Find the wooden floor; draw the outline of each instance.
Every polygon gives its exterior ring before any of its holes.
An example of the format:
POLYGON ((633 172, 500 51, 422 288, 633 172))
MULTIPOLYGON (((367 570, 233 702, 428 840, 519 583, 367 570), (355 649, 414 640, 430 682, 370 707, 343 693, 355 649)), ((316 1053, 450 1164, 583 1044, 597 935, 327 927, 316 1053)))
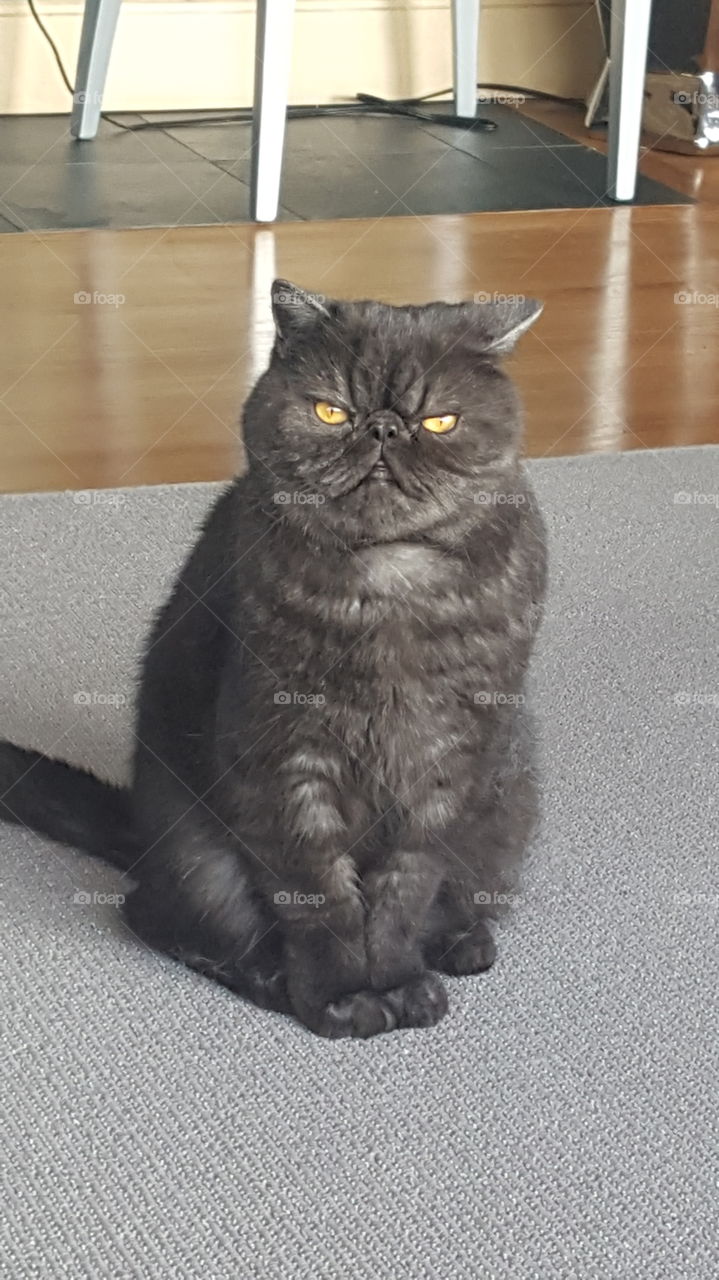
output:
MULTIPOLYGON (((278 274, 325 295, 380 298, 393 302, 464 299, 477 292, 530 295, 545 299, 545 313, 511 362, 527 407, 527 452, 534 456, 719 441, 719 229, 714 194, 719 194, 719 158, 701 162, 713 167, 698 205, 287 224, 269 230, 250 226, 0 235, 2 338, 0 345, 0 490, 20 491, 218 479, 233 474, 242 460, 238 416, 243 397, 266 361, 272 338, 268 301, 269 281, 278 274)), ((684 157, 652 157, 650 163, 679 171, 688 184, 698 162, 684 157)))

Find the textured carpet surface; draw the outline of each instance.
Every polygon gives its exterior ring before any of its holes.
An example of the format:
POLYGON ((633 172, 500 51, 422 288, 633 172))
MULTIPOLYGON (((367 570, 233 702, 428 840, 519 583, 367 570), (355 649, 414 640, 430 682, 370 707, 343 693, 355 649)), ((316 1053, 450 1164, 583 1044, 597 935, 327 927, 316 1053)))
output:
MULTIPOLYGON (((717 623, 719 449, 691 450, 540 462, 530 466, 551 530, 552 591, 532 682, 541 730, 545 821, 527 870, 524 893, 490 976, 450 981, 451 1013, 436 1029, 393 1034, 364 1043, 325 1042, 145 950, 121 927, 111 897, 124 887, 116 872, 19 829, 0 828, 0 1022, 3 1206, 0 1222, 0 1275, 18 1280, 163 1279, 381 1280, 615 1280, 714 1280, 718 1274, 719 1006, 719 891, 715 866, 719 702, 717 623)), ((208 486, 8 498, 0 500, 1 570, 0 733, 122 777, 131 741, 131 690, 141 637, 215 491, 208 486)))

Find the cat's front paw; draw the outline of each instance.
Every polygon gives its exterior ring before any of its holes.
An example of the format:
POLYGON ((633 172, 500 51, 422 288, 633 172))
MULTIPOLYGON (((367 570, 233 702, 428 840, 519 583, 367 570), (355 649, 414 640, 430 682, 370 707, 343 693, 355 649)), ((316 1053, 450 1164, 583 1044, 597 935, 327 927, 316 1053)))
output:
POLYGON ((480 929, 460 933, 437 940, 427 956, 428 960, 436 969, 450 976, 474 975, 489 970, 495 962, 497 950, 494 939, 488 927, 484 926, 480 929))
POLYGON ((317 1034, 329 1038, 365 1038, 402 1028, 434 1026, 444 1015, 448 1007, 446 993, 440 980, 433 974, 427 973, 401 986, 382 992, 366 990, 349 994, 332 1001, 319 1010, 297 1009, 297 1015, 303 1023, 317 1034))
POLYGON ((317 1034, 329 1038, 366 1038, 395 1029, 398 1025, 396 1015, 382 995, 373 990, 355 992, 341 997, 329 1003, 320 1009, 296 1008, 297 1015, 304 1024, 317 1034))
POLYGON ((435 973, 425 973, 399 987, 384 992, 383 997, 394 1013, 397 1019, 397 1026, 402 1028, 435 1026, 448 1012, 448 1000, 444 986, 435 973))

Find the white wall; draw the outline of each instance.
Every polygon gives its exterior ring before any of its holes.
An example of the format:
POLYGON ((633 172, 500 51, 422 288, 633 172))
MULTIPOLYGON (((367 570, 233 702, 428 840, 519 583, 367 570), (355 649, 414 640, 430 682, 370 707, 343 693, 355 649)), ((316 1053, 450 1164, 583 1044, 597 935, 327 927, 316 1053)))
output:
MULTIPOLYGON (((104 105, 107 110, 220 107, 251 103, 255 7, 254 0, 123 0, 104 105)), ((392 97, 427 92, 451 84, 449 0, 298 0, 296 10, 291 101, 304 103, 350 97, 359 89, 392 97)), ((482 0, 479 72, 482 79, 523 84, 571 96, 583 96, 596 72, 600 53, 599 34, 591 0, 482 0)), ((0 8, 0 113, 68 111, 68 98, 49 49, 22 0, 4 0, 0 8)), ((37 0, 37 4, 73 79, 82 10, 80 0, 37 0)))

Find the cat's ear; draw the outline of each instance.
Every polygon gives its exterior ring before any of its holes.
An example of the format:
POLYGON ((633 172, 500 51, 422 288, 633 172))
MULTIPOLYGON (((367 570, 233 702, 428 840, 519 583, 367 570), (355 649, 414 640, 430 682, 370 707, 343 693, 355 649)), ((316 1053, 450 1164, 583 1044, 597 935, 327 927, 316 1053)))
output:
POLYGON ((324 296, 308 292, 283 279, 276 279, 271 286, 272 311, 278 337, 285 341, 291 340, 292 336, 315 324, 319 316, 328 316, 324 296))
POLYGON ((519 338, 538 318, 543 309, 543 303, 533 299, 521 297, 498 300, 491 298, 481 301, 482 295, 477 295, 475 302, 475 306, 484 340, 482 349, 495 354, 504 354, 512 350, 519 338))

